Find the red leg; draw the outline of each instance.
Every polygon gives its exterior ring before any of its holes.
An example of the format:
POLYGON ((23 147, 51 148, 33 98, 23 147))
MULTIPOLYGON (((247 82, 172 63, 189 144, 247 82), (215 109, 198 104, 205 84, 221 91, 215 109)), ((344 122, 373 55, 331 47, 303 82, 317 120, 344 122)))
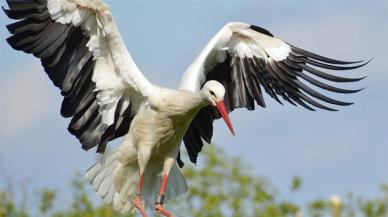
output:
POLYGON ((138 186, 138 192, 137 190, 138 194, 141 194, 143 184, 144 178, 144 174, 140 174, 138 186))
POLYGON ((168 175, 165 174, 163 177, 162 183, 160 189, 159 194, 157 198, 155 209, 158 213, 164 216, 169 217, 174 217, 174 215, 169 211, 162 206, 164 201, 163 201, 165 196, 164 194, 168 179, 168 175))
POLYGON ((159 194, 162 195, 164 194, 165 190, 168 180, 168 175, 165 174, 163 177, 163 178, 160 188, 159 194))
POLYGON ((134 200, 133 201, 134 205, 138 210, 143 217, 148 217, 145 211, 145 209, 142 203, 141 193, 142 189, 143 182, 144 176, 144 174, 140 174, 140 176, 138 186, 138 192, 134 200))

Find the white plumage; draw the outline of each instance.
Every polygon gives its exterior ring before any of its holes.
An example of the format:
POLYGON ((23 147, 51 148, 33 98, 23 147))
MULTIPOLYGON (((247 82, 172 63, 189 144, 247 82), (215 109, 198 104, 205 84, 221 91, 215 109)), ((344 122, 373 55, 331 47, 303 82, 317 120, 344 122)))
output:
POLYGON ((335 110, 322 103, 344 106, 352 104, 330 98, 311 88, 312 86, 338 93, 354 93, 360 90, 347 90, 328 85, 323 81, 346 82, 355 82, 363 78, 345 78, 322 72, 318 68, 337 70, 355 69, 366 64, 354 65, 361 62, 348 62, 327 58, 295 47, 276 38, 268 31, 256 26, 236 22, 225 25, 210 41, 184 74, 178 91, 153 85, 144 76, 134 62, 123 41, 108 6, 101 0, 8 0, 9 10, 4 11, 9 17, 20 21, 7 26, 12 35, 7 41, 15 49, 30 53, 41 59, 45 71, 56 86, 60 88, 64 99, 61 110, 62 116, 72 118, 68 130, 79 139, 84 149, 89 150, 97 145, 97 152, 103 153, 108 142, 124 135, 124 141, 119 148, 89 169, 86 174, 97 194, 116 209, 125 212, 135 211, 135 207, 145 216, 142 198, 147 207, 153 206, 157 197, 155 209, 164 216, 173 215, 161 206, 166 201, 186 192, 188 188, 176 162, 183 167, 183 162, 179 159, 180 145, 183 139, 191 161, 195 163, 204 141, 210 144, 213 132, 213 121, 222 117, 234 135, 234 129, 227 114, 237 108, 255 109, 255 104, 265 107, 262 89, 281 104, 279 97, 294 105, 300 105, 313 111, 315 107, 328 110, 335 110), (301 80, 309 82, 311 86, 305 85, 301 80))

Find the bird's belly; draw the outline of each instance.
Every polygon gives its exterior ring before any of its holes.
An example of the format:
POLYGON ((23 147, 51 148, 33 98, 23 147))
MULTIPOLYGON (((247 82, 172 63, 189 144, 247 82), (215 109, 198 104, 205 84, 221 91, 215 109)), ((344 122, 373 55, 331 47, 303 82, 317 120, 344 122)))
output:
POLYGON ((152 150, 152 156, 165 156, 176 150, 179 146, 182 140, 183 136, 187 129, 191 119, 187 120, 183 117, 171 116, 165 113, 157 112, 152 110, 148 110, 142 114, 136 116, 131 125, 130 133, 132 137, 134 142, 139 146, 149 146, 152 150))

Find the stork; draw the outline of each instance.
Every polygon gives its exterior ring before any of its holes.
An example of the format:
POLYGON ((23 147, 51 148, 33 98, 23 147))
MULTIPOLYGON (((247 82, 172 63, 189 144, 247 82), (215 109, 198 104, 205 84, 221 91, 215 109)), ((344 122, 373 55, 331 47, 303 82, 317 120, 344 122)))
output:
POLYGON ((138 210, 143 217, 147 216, 146 208, 153 206, 158 213, 168 217, 174 215, 163 206, 166 201, 185 193, 188 189, 186 182, 178 167, 183 167, 183 163, 180 158, 180 147, 183 140, 191 161, 195 163, 204 143, 211 143, 214 120, 223 118, 233 135, 235 131, 228 114, 237 108, 255 109, 255 104, 261 107, 266 107, 263 95, 263 91, 279 103, 287 102, 295 106, 299 105, 310 110, 321 109, 332 111, 337 110, 326 104, 345 106, 353 104, 331 98, 317 91, 314 87, 337 93, 349 94, 361 91, 338 88, 325 82, 357 82, 364 78, 346 78, 327 73, 321 70, 348 70, 358 68, 368 63, 364 61, 348 62, 324 57, 296 47, 277 38, 265 29, 244 23, 228 23, 214 36, 184 74, 179 88, 175 90, 162 87, 150 83, 135 64, 122 39, 108 6, 101 0, 6 0, 10 9, 3 9, 8 17, 19 21, 6 26, 12 35, 6 40, 15 49, 30 53, 40 59, 45 71, 55 86, 59 88, 64 99, 61 108, 61 116, 71 119, 68 129, 70 133, 78 138, 84 151, 97 147, 97 153, 104 153, 108 142, 124 136, 124 140, 119 147, 89 169, 86 175, 96 192, 104 201, 113 205, 114 209, 124 212, 132 212, 138 210))

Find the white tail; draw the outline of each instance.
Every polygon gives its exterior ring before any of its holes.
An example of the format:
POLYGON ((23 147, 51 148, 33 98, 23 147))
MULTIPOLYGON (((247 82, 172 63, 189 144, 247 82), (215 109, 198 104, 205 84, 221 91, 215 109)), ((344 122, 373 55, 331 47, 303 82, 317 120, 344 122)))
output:
POLYGON ((104 202, 110 203, 112 200, 116 191, 113 181, 114 170, 116 169, 118 162, 117 156, 118 150, 109 155, 104 159, 98 162, 86 171, 86 176, 92 186, 99 196, 103 198, 104 202))
MULTIPOLYGON (((136 197, 139 175, 139 168, 136 159, 133 163, 123 166, 118 159, 118 149, 110 154, 104 159, 96 163, 86 172, 86 176, 97 193, 101 197, 105 203, 113 204, 114 209, 126 213, 135 211, 132 201, 136 197)), ((154 208, 156 198, 162 179, 161 173, 163 162, 149 162, 144 175, 144 180, 142 192, 142 197, 146 208, 154 208)), ((186 182, 177 165, 174 165, 170 172, 168 184, 167 184, 165 193, 166 197, 165 203, 169 200, 178 196, 186 192, 188 188, 186 182)))
POLYGON ((112 204, 115 210, 120 211, 124 213, 129 212, 134 212, 134 207, 132 203, 133 198, 136 193, 136 188, 138 180, 138 168, 136 163, 130 166, 123 167, 118 158, 119 150, 117 150, 107 155, 108 156, 103 159, 92 166, 86 173, 86 177, 90 182, 97 194, 102 198, 104 202, 108 204, 112 204))

